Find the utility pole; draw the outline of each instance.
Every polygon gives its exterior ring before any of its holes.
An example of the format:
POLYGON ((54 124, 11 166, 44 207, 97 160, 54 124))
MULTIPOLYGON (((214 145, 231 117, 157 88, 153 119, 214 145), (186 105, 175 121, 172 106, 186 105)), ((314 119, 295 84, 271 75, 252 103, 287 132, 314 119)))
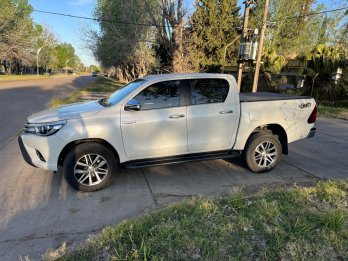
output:
MULTIPOLYGON (((252 2, 251 0, 247 0, 244 2, 245 6, 244 17, 243 21, 243 25, 242 34, 241 43, 245 43, 246 42, 246 38, 248 31, 248 24, 249 18, 250 6, 252 2)), ((243 67, 243 62, 241 59, 238 63, 238 73, 237 82, 238 90, 240 93, 242 77, 243 67)))
POLYGON ((254 78, 252 92, 257 92, 258 83, 259 77, 260 68, 261 64, 261 61, 263 50, 264 37, 266 28, 267 16, 268 12, 269 0, 265 0, 264 12, 263 13, 262 26, 260 36, 260 40, 259 47, 258 51, 256 64, 254 78))

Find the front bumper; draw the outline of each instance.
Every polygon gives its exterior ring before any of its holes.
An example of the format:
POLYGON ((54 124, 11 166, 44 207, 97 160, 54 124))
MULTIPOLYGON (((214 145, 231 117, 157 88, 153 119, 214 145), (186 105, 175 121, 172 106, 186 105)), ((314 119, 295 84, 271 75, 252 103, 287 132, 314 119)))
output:
POLYGON ((24 159, 29 165, 47 170, 56 171, 58 170, 58 160, 60 153, 63 149, 65 144, 61 139, 54 135, 46 137, 44 137, 28 134, 22 134, 18 139, 19 146, 24 159))
POLYGON ((316 128, 315 127, 311 128, 311 129, 307 137, 307 138, 311 138, 315 136, 316 130, 316 128))
POLYGON ((18 139, 19 146, 24 160, 30 165, 34 167, 36 167, 33 163, 31 158, 25 147, 21 136, 19 136, 18 139))

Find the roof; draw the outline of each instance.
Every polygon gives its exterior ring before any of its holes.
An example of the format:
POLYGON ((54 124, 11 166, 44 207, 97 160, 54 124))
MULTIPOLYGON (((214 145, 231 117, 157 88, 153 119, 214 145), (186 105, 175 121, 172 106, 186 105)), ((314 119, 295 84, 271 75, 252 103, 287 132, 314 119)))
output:
POLYGON ((163 74, 149 75, 142 78, 142 79, 147 80, 155 81, 155 80, 172 79, 176 79, 195 78, 225 78, 234 77, 228 74, 208 73, 173 73, 171 74, 163 74))

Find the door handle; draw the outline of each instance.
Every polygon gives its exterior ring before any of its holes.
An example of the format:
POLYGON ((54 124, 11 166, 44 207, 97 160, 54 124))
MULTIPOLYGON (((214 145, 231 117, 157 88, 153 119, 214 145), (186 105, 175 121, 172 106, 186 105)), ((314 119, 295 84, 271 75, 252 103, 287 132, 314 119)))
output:
POLYGON ((185 117, 185 115, 181 114, 174 114, 176 115, 172 115, 168 118, 175 119, 179 119, 185 117))
POLYGON ((220 111, 220 114, 224 114, 233 113, 233 110, 230 110, 226 111, 220 111))

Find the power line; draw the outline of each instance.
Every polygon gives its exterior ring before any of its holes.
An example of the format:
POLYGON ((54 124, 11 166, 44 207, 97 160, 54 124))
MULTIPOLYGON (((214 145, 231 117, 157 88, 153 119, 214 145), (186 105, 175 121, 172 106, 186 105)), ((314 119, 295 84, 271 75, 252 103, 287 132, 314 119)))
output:
MULTIPOLYGON (((138 23, 134 22, 120 21, 105 19, 101 18, 101 19, 90 17, 80 16, 62 13, 46 11, 42 10, 33 9, 34 12, 42 13, 46 14, 55 15, 73 18, 88 20, 99 22, 106 22, 120 24, 128 26, 139 26, 156 27, 160 26, 161 27, 169 28, 172 26, 166 25, 159 25, 148 23, 138 23)), ((329 10, 319 12, 311 13, 304 15, 295 16, 282 18, 283 19, 279 19, 268 21, 270 22, 274 22, 286 20, 296 19, 305 17, 318 15, 326 13, 335 12, 344 10, 348 9, 348 7, 344 7, 340 8, 329 10)), ((190 28, 191 27, 185 26, 181 27, 185 29, 190 28)))
POLYGON ((101 19, 90 17, 80 16, 62 13, 46 11, 34 9, 33 11, 35 12, 47 14, 55 15, 73 18, 88 20, 90 20, 98 22, 107 22, 126 25, 143 26, 147 26, 154 27, 157 25, 153 24, 149 24, 132 22, 120 21, 111 20, 107 19, 101 19))
POLYGON ((287 17, 280 19, 272 20, 268 22, 274 22, 288 20, 300 18, 304 18, 305 17, 318 15, 326 13, 341 11, 347 9, 348 9, 348 7, 344 7, 336 9, 335 9, 323 11, 314 13, 310 13, 305 15, 301 15, 297 16, 287 17))
MULTIPOLYGON (((106 22, 119 24, 131 26, 139 26, 154 27, 158 27, 171 28, 171 26, 169 25, 158 25, 151 23, 138 23, 134 22, 120 21, 105 19, 101 18, 101 19, 90 17, 80 16, 62 13, 48 11, 33 9, 33 12, 35 12, 47 14, 60 16, 74 18, 88 20, 99 22, 106 22)), ((192 28, 189 26, 183 26, 179 28, 187 29, 192 28)), ((235 28, 239 28, 241 27, 237 27, 235 28)))

